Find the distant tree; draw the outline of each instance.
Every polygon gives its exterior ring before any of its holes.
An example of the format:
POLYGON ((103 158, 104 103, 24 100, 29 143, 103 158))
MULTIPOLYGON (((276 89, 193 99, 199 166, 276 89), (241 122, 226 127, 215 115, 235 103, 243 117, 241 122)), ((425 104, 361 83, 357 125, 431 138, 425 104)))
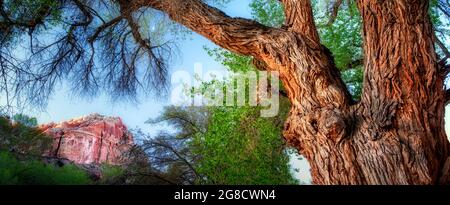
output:
POLYGON ((29 127, 36 127, 38 125, 37 118, 28 116, 24 114, 16 114, 12 117, 13 121, 14 121, 22 124, 29 127))
POLYGON ((172 181, 171 177, 166 176, 166 171, 162 171, 158 170, 158 165, 151 163, 147 154, 143 149, 141 145, 135 145, 133 149, 129 153, 128 157, 130 161, 125 167, 120 177, 116 177, 115 184, 120 184, 143 185, 167 185, 182 184, 172 181))
POLYGON ((61 167, 51 164, 47 164, 39 160, 33 159, 24 159, 18 160, 16 155, 4 151, 0 151, 0 185, 84 185, 93 184, 93 181, 89 179, 87 172, 74 165, 69 164, 61 167))
POLYGON ((153 124, 166 124, 174 130, 162 132, 155 136, 149 135, 140 131, 135 134, 143 139, 141 148, 145 153, 149 160, 149 164, 161 173, 161 177, 174 184, 195 184, 203 181, 204 176, 197 172, 197 164, 199 156, 192 152, 193 148, 191 142, 196 135, 206 132, 209 118, 209 114, 205 108, 197 107, 166 107, 163 113, 157 118, 151 119, 146 122, 153 124))
POLYGON ((52 144, 52 138, 49 137, 39 129, 20 123, 12 123, 10 119, 4 117, 0 117, 0 150, 6 150, 12 152, 29 155, 33 155, 40 156, 50 149, 52 144))

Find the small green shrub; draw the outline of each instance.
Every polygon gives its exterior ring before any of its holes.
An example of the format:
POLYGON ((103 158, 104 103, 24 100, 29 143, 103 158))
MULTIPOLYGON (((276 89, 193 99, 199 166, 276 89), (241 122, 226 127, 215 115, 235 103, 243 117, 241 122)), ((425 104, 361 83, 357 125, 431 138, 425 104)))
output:
POLYGON ((9 119, 0 115, 0 149, 6 150, 10 150, 15 152, 30 155, 40 155, 50 149, 52 142, 52 138, 46 135, 40 130, 34 127, 30 127, 19 122, 14 123, 9 119))
POLYGON ((123 184, 124 174, 124 169, 118 166, 115 166, 104 164, 101 167, 101 174, 102 176, 99 182, 96 183, 99 184, 106 185, 119 184, 123 184))
POLYGON ((22 124, 29 127, 34 127, 38 126, 37 118, 35 117, 31 117, 27 115, 23 114, 15 114, 12 118, 14 121, 22 124))
POLYGON ((62 167, 59 167, 41 162, 36 160, 30 160, 20 161, 13 155, 7 152, 0 152, 0 184, 5 185, 83 185, 92 183, 87 174, 87 173, 74 165, 66 165, 62 167))

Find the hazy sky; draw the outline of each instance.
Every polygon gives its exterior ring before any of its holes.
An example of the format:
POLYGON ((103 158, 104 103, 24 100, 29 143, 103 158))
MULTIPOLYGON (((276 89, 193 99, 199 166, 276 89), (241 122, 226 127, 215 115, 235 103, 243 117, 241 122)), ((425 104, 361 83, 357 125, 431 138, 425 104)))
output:
MULTIPOLYGON (((164 129, 161 127, 156 127, 146 124, 145 121, 158 116, 164 106, 169 105, 169 99, 157 99, 154 97, 140 98, 140 103, 134 104, 118 101, 112 102, 109 97, 101 96, 89 100, 87 99, 70 97, 70 91, 63 87, 52 96, 45 112, 35 113, 40 123, 45 123, 53 121, 58 122, 85 115, 92 113, 97 113, 108 116, 120 116, 130 129, 139 128, 150 133, 154 133, 159 129, 164 129)), ((215 47, 210 41, 196 34, 192 34, 191 38, 184 40, 179 43, 180 53, 179 58, 171 63, 171 72, 178 70, 187 70, 192 73, 195 63, 203 63, 203 70, 214 69, 220 69, 223 67, 207 55, 203 48, 204 46, 215 47)), ((251 12, 248 6, 251 0, 240 0, 238 1, 233 1, 223 9, 228 15, 249 18, 251 17, 251 12)), ((290 163, 301 170, 297 176, 303 181, 309 181, 310 179, 306 160, 294 160, 290 163)), ((450 123, 446 123, 446 129, 450 131, 450 123)), ((450 119, 450 115, 446 111, 446 119, 450 119)))

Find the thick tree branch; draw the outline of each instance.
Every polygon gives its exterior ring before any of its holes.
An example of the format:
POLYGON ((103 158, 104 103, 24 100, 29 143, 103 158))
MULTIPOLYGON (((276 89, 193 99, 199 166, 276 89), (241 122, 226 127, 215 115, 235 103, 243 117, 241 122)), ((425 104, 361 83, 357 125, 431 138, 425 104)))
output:
POLYGON ((168 14, 171 19, 187 27, 197 33, 209 39, 218 45, 233 52, 244 55, 258 56, 260 54, 260 50, 258 40, 259 36, 272 29, 254 21, 240 18, 231 18, 221 11, 206 4, 198 0, 173 0, 169 1, 151 0, 143 0, 138 3, 137 8, 148 6, 168 14))
POLYGON ((343 108, 351 104, 351 96, 341 78, 329 52, 320 43, 314 22, 311 4, 310 0, 296 1, 283 1, 289 18, 287 29, 270 28, 251 20, 239 18, 231 18, 219 10, 212 7, 200 0, 173 0, 169 1, 149 0, 140 0, 129 6, 136 10, 143 7, 150 7, 165 13, 173 20, 204 36, 216 44, 237 54, 249 55, 267 64, 267 68, 273 71, 278 71, 281 79, 291 102, 296 106, 301 107, 302 111, 307 112, 322 107, 330 107, 343 108))
POLYGON ((148 50, 151 51, 152 48, 150 44, 150 40, 148 39, 144 39, 140 32, 140 27, 133 17, 132 13, 133 11, 128 8, 127 5, 125 5, 121 3, 120 6, 121 13, 124 18, 127 21, 131 31, 132 35, 135 40, 139 45, 139 46, 148 50))
POLYGON ((291 30, 297 33, 301 33, 302 34, 311 40, 315 42, 319 42, 319 36, 315 25, 314 20, 313 12, 311 2, 310 0, 279 0, 284 5, 286 18, 286 26, 291 30))

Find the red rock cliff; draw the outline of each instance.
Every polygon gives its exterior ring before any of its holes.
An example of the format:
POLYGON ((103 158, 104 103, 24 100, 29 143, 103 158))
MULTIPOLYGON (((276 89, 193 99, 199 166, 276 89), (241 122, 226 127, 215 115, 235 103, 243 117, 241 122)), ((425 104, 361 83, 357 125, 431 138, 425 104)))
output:
POLYGON ((40 126, 44 132, 53 137, 54 141, 52 150, 50 150, 48 155, 51 156, 68 159, 78 164, 96 164, 105 163, 113 165, 119 165, 126 162, 125 154, 134 144, 132 135, 119 117, 107 117, 96 114, 91 115, 75 119, 60 123, 52 123, 40 126))

